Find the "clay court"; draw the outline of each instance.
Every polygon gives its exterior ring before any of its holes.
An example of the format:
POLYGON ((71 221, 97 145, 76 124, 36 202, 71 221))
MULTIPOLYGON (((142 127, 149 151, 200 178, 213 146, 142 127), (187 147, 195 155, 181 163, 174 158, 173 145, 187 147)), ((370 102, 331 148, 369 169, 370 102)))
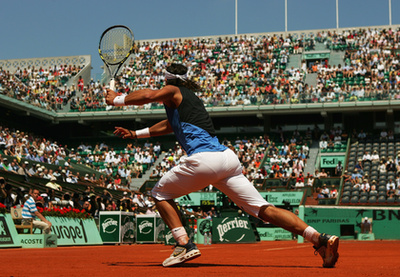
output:
POLYGON ((178 267, 163 268, 160 263, 172 253, 172 247, 159 244, 65 247, 38 249, 1 249, 1 276, 147 276, 263 276, 399 276, 400 268, 400 241, 375 241, 371 242, 355 241, 341 241, 339 250, 340 257, 336 268, 330 269, 322 268, 322 259, 314 254, 310 243, 299 244, 294 241, 274 241, 249 244, 225 244, 199 245, 202 256, 178 267))

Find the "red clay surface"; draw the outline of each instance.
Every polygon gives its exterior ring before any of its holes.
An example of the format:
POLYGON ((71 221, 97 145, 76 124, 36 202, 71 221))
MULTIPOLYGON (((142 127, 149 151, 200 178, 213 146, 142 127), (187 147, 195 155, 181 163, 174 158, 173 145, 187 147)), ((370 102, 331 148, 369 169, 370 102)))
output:
POLYGON ((0 276, 142 276, 146 277, 155 276, 278 276, 316 276, 320 277, 341 276, 400 276, 400 241, 375 241, 371 242, 351 241, 341 241, 339 249, 340 257, 336 268, 330 269, 322 268, 322 259, 318 256, 314 256, 314 252, 310 243, 299 244, 294 241, 276 241, 272 242, 261 242, 253 244, 227 244, 197 245, 202 253, 201 257, 183 264, 179 267, 163 268, 160 263, 172 253, 172 247, 159 244, 64 247, 40 249, 1 249, 1 259, 0 276))

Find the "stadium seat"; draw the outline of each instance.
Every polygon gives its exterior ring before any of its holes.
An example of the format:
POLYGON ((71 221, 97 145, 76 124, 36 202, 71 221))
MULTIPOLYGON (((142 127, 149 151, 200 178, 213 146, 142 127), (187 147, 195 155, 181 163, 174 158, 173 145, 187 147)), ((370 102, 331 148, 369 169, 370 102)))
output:
POLYGON ((378 198, 377 202, 380 203, 385 203, 386 201, 386 196, 382 195, 381 194, 378 198))
POLYGON ((394 203, 395 202, 395 198, 393 197, 389 197, 388 199, 387 197, 387 202, 390 203, 394 203))
POLYGON ((379 191, 378 192, 378 197, 382 196, 386 196, 386 191, 381 191, 383 190, 379 191))
POLYGON ((352 189, 352 186, 350 185, 345 185, 343 189, 344 193, 345 191, 349 191, 349 193, 352 189))
POLYGON ((386 186, 387 183, 386 180, 380 180, 379 182, 379 186, 386 186))
POLYGON ((348 164, 349 162, 350 164, 350 162, 354 164, 356 159, 356 157, 354 156, 349 156, 348 164))
POLYGON ((386 182, 387 179, 386 174, 380 174, 378 179, 380 183, 380 181, 382 181, 386 182))
POLYGON ((344 191, 342 194, 342 196, 350 196, 351 194, 351 192, 349 191, 344 191))
POLYGON ((371 185, 373 180, 374 181, 377 182, 378 180, 378 176, 374 175, 376 176, 371 176, 370 179, 371 185))
POLYGON ((368 197, 366 196, 362 196, 359 201, 361 203, 367 203, 368 201, 368 197))
POLYGON ((359 188, 355 187, 352 187, 352 192, 356 191, 359 192, 359 188))
POLYGON ((359 197, 355 195, 351 197, 350 202, 354 204, 354 203, 358 203, 359 201, 359 197))
POLYGON ((346 204, 349 203, 350 199, 350 197, 348 196, 343 196, 341 200, 341 202, 346 204))
POLYGON ((372 178, 374 176, 378 177, 378 175, 379 175, 377 170, 374 169, 374 167, 371 168, 371 174, 370 172, 372 178))
POLYGON ((369 195, 368 202, 368 203, 372 203, 370 204, 375 203, 377 202, 377 197, 375 195, 371 195, 370 197, 369 195))

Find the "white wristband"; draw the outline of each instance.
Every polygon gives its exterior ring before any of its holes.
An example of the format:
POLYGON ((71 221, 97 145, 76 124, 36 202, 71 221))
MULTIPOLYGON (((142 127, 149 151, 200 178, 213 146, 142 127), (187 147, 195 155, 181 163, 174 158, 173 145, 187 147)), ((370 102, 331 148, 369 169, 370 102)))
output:
POLYGON ((136 133, 136 137, 139 138, 146 138, 150 137, 150 132, 148 127, 146 128, 135 131, 136 133))
POLYGON ((124 106, 125 104, 125 99, 126 95, 119 95, 121 96, 116 96, 113 101, 115 107, 116 106, 124 106))

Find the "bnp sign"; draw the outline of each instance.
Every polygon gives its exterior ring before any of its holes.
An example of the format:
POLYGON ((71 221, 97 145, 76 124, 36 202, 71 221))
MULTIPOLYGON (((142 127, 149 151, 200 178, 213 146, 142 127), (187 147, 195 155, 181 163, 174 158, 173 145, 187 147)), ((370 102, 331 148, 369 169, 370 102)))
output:
POLYGON ((320 167, 323 168, 335 168, 339 161, 341 161, 342 165, 342 167, 345 163, 345 156, 343 155, 332 155, 330 156, 321 156, 320 163, 320 167))
POLYGON ((218 243, 222 243, 255 242, 256 240, 253 229, 247 217, 227 217, 223 218, 213 218, 212 226, 213 242, 218 243))

